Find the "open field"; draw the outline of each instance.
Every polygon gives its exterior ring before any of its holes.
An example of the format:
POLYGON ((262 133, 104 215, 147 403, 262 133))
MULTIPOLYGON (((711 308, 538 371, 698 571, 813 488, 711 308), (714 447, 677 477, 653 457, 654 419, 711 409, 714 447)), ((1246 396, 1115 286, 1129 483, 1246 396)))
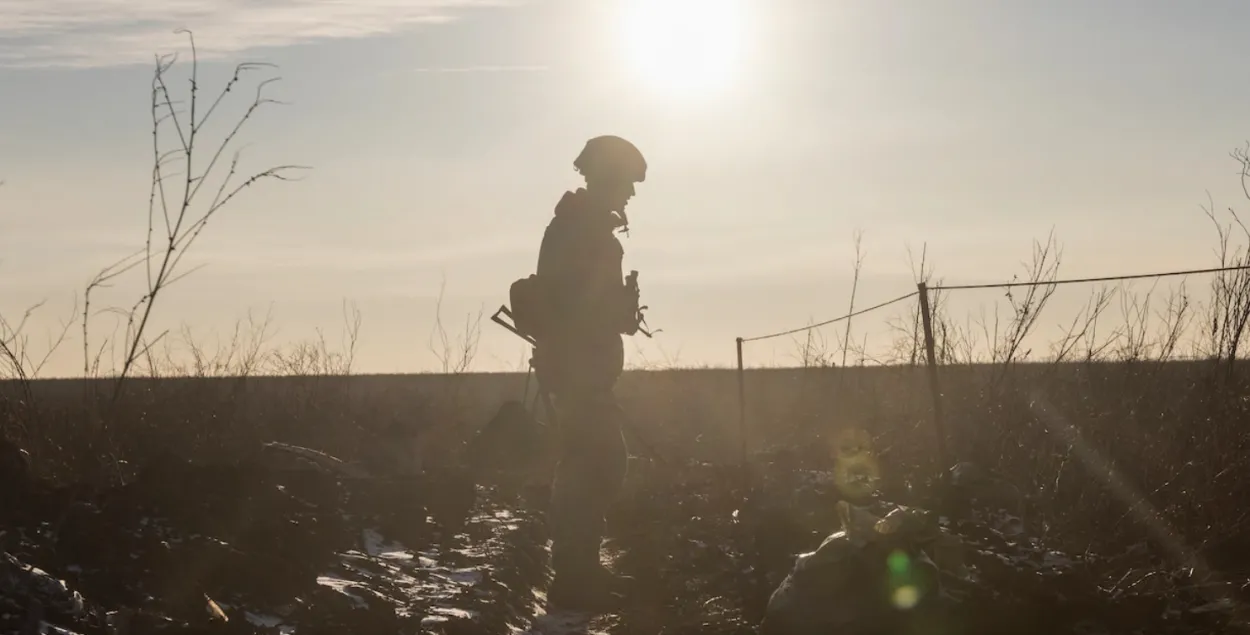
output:
MULTIPOLYGON (((1250 412, 1245 368, 1230 378, 1225 366, 1202 362, 1015 365, 1007 371, 992 365, 943 367, 940 374, 952 461, 965 459, 999 471, 1032 494, 1039 513, 1046 515, 1053 531, 1080 540, 1112 539, 1111 533, 1137 533, 1127 503, 1107 487, 1110 472, 1138 492, 1194 545, 1213 539, 1233 539, 1241 533, 1250 492, 1243 479, 1250 412), (1049 425, 1039 409, 1042 399, 1057 416, 1049 425)), ((524 374, 130 379, 115 439, 126 459, 138 463, 165 451, 196 460, 234 460, 267 441, 280 441, 328 451, 345 460, 370 462, 370 453, 387 438, 401 438, 427 464, 454 464, 471 432, 488 421, 503 402, 522 397, 524 374)), ((832 441, 841 430, 864 429, 874 438, 886 483, 915 480, 937 469, 929 392, 923 367, 747 370, 747 446, 750 453, 789 445, 832 457, 832 441)), ((618 395, 631 418, 631 453, 645 457, 652 445, 664 460, 737 465, 742 450, 734 370, 629 371, 618 384, 618 395)), ((37 458, 47 457, 51 477, 62 458, 79 456, 84 423, 80 400, 92 382, 50 379, 31 384, 42 410, 39 429, 26 429, 22 442, 37 458)))
MULTIPOLYGON (((335 540, 317 533, 300 539, 328 554, 351 552, 351 531, 403 544, 391 551, 452 553, 457 565, 422 560, 429 567, 521 567, 524 583, 540 589, 543 575, 527 568, 543 529, 520 518, 542 518, 541 479, 508 493, 482 485, 475 505, 459 484, 482 480, 466 469, 465 442, 507 400, 519 398, 526 378, 519 374, 454 375, 131 379, 107 435, 95 435, 82 399, 92 385, 75 379, 32 382, 38 425, 9 425, 10 436, 29 449, 35 473, 48 478, 52 491, 21 507, 23 522, 57 522, 70 490, 54 486, 97 479, 94 496, 131 502, 98 503, 138 523, 148 505, 189 506, 182 532, 193 532, 196 514, 222 513, 236 496, 250 500, 262 495, 236 493, 268 478, 237 466, 256 464, 267 441, 280 441, 325 451, 382 475, 415 455, 418 478, 375 491, 360 485, 279 481, 355 509, 335 540), (166 467, 162 474, 201 494, 181 503, 151 493, 154 465, 184 465, 184 459, 205 467, 166 467), (476 530, 447 532, 445 524, 458 507, 476 530), (409 504, 430 511, 429 521, 401 520, 409 504), (511 533, 505 536, 485 523, 498 512, 511 533), (472 550, 497 535, 494 555, 472 550), (109 478, 129 482, 122 491, 106 483, 109 478), (99 460, 112 451, 121 462, 99 460)), ((837 524, 832 505, 847 495, 835 486, 805 497, 795 475, 836 472, 835 454, 850 430, 868 431, 882 499, 905 503, 934 502, 933 476, 938 469, 924 367, 752 370, 746 374, 750 482, 742 489, 736 375, 730 370, 635 371, 622 378, 617 392, 632 418, 634 466, 629 492, 613 519, 618 564, 661 576, 649 582, 678 595, 637 600, 647 606, 604 622, 607 632, 659 632, 657 621, 674 624, 675 632, 743 632, 760 619, 766 597, 796 554, 814 548, 837 524), (765 516, 781 513, 789 533, 766 529, 776 517, 744 535, 716 522, 716 514, 753 510, 765 516), (747 573, 731 573, 747 558, 766 558, 747 573), (715 553, 701 552, 712 538, 731 542, 715 553), (699 581, 685 591, 670 587, 684 575, 699 581), (659 542, 655 532, 638 532, 641 525, 674 532, 659 542)), ((1250 487, 1246 480, 1250 414, 1245 368, 1201 362, 943 366, 940 374, 952 461, 969 461, 997 471, 1024 494, 1024 518, 1030 534, 1051 550, 1098 556, 1105 576, 1143 575, 1142 570, 1197 570, 1224 581, 1250 578, 1250 543, 1245 539, 1250 487)), ((386 560, 387 550, 371 543, 355 549, 373 560, 379 596, 422 613, 411 624, 437 632, 458 609, 476 613, 463 597, 440 607, 402 599, 410 590, 384 576, 431 576, 386 560)), ((45 570, 65 565, 66 549, 44 546, 25 549, 45 570)), ((224 570, 203 580, 219 594, 241 594, 224 570)), ((474 620, 482 629, 444 632, 495 632, 482 624, 522 620, 527 610, 474 620)), ((367 632, 408 632, 403 624, 374 616, 367 632)), ((291 504, 261 499, 247 507, 258 519, 268 517, 256 505, 287 509, 291 504)), ((324 607, 300 617, 302 625, 338 614, 324 607)), ((13 382, 2 385, 10 409, 23 394, 13 382)), ((86 596, 103 582, 81 573, 86 596)), ((1164 632, 1188 632, 1184 621, 1172 621, 1164 632)), ((76 534, 81 555, 95 539, 76 534)), ((290 593, 275 580, 265 593, 290 593)), ((1169 576, 1178 589, 1192 583, 1169 576)), ((459 598, 452 587, 438 592, 459 598)))

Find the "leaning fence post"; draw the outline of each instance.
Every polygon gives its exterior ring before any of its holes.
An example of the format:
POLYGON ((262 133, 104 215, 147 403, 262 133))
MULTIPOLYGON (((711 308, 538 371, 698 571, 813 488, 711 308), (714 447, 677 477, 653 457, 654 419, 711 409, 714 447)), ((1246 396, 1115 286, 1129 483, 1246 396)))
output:
POLYGON ((917 286, 918 290, 919 306, 921 311, 926 353, 928 381, 933 402, 933 425, 936 437, 938 459, 944 474, 949 467, 941 397, 938 375, 930 305, 927 284, 920 281, 917 286))
POLYGON ((743 356, 743 347, 744 341, 742 337, 736 337, 736 344, 738 398, 741 455, 740 459, 744 477, 744 486, 748 458, 747 447, 747 436, 745 390, 743 356))

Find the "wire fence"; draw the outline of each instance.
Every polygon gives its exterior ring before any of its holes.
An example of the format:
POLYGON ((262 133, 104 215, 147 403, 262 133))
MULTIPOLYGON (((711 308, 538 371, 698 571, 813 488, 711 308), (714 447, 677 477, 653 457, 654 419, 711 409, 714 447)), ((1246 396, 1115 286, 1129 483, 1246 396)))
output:
POLYGON ((917 290, 872 306, 817 323, 763 335, 735 338, 736 349, 739 417, 742 463, 745 469, 748 459, 748 446, 747 407, 744 360, 744 344, 807 332, 880 310, 917 297, 923 330, 928 380, 933 401, 932 422, 936 438, 936 447, 940 464, 948 465, 941 397, 932 324, 933 316, 930 304, 930 292, 987 289, 1006 289, 1024 287, 1050 287, 1063 285, 1113 282, 1229 272, 1250 270, 1250 264, 1159 272, 1066 279, 1052 279, 966 284, 939 284, 930 286, 923 282, 917 284, 917 290))
POLYGON ((1061 285, 1102 282, 1110 282, 1154 278, 1158 278, 1237 271, 1250 269, 1250 266, 1230 266, 1224 267, 1183 270, 1151 273, 1083 278, 1042 281, 1017 281, 1009 282, 956 285, 940 285, 930 286, 929 290, 940 291, 1003 288, 1061 285))
POLYGON ((745 343, 770 339, 812 330, 851 319, 858 316, 875 311, 918 296, 919 292, 915 291, 882 303, 835 318, 811 325, 775 333, 747 338, 739 338, 740 342, 745 343))

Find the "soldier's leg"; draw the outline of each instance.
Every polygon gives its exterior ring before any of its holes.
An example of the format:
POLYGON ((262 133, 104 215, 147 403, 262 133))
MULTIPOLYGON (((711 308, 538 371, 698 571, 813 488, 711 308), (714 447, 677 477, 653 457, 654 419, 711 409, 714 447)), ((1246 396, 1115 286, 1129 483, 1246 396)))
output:
POLYGON ((590 584, 600 572, 599 551, 605 523, 604 516, 621 489, 625 475, 627 455, 620 423, 620 409, 612 400, 599 397, 578 399, 562 408, 561 429, 562 452, 553 485, 550 512, 553 567, 559 584, 590 584))

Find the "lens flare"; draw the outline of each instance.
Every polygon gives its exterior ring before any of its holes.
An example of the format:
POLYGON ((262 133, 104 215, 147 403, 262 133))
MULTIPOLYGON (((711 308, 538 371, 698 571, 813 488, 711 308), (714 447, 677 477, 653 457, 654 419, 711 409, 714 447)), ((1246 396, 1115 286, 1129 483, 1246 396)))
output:
POLYGON ((922 594, 921 589, 912 580, 916 573, 910 556, 902 550, 893 550, 886 560, 886 565, 889 572, 890 585, 892 589, 891 596, 891 602, 898 610, 909 610, 914 608, 919 604, 922 594))
POLYGON ((880 479, 879 465, 872 448, 872 437, 862 428, 850 428, 839 431, 833 438, 832 447, 835 462, 834 475, 835 483, 844 496, 851 499, 861 499, 869 497, 878 490, 880 479))
POLYGON ((910 570, 910 557, 904 552, 900 550, 894 550, 887 559, 887 566, 891 574, 895 576, 902 576, 907 574, 910 570))
POLYGON ((916 587, 909 585, 904 585, 894 590, 892 600, 895 607, 902 610, 909 610, 916 607, 919 603, 920 597, 920 593, 916 587))

